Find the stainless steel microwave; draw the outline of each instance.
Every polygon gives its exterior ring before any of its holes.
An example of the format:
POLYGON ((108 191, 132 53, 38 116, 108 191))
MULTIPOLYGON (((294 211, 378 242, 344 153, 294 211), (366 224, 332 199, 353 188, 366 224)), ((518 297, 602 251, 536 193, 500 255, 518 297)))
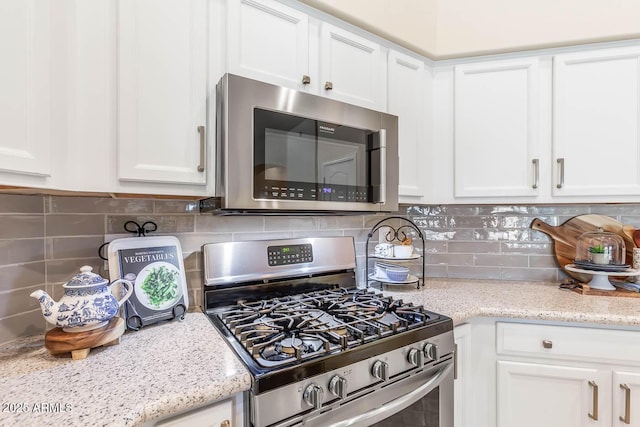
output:
POLYGON ((214 197, 200 201, 201 211, 218 213, 285 212, 392 212, 398 209, 398 117, 330 99, 226 73, 216 87, 217 97, 216 176, 214 197))

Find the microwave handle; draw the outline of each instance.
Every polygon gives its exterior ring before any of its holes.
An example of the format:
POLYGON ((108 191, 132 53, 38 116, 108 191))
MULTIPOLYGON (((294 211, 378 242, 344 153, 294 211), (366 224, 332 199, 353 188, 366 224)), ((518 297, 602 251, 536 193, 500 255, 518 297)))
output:
POLYGON ((378 133, 379 139, 379 149, 380 159, 379 163, 380 167, 380 174, 379 191, 377 199, 374 198, 374 202, 382 204, 386 203, 386 195, 387 191, 386 187, 387 179, 387 166, 386 162, 387 156, 387 150, 386 129, 380 129, 378 133))

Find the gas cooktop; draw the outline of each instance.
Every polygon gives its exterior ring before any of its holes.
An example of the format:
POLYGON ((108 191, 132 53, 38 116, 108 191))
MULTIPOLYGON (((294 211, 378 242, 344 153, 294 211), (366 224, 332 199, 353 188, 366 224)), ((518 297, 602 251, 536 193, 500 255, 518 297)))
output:
POLYGON ((336 288, 252 302, 240 302, 236 305, 219 310, 214 314, 241 344, 256 363, 265 368, 270 368, 299 362, 323 355, 333 354, 395 334, 421 327, 440 319, 439 315, 427 311, 422 307, 364 290, 336 288))

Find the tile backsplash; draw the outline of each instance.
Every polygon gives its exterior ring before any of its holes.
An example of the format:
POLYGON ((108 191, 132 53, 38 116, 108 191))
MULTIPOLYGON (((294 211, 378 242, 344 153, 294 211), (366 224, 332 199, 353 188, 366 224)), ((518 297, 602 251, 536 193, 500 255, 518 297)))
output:
MULTIPOLYGON (((98 247, 106 241, 130 235, 123 231, 124 222, 131 220, 138 222, 153 221, 158 225, 157 233, 175 235, 181 240, 191 300, 200 305, 201 267, 200 251, 202 244, 221 241, 340 235, 354 236, 358 258, 358 278, 363 284, 365 249, 368 231, 385 215, 309 216, 223 216, 199 215, 197 201, 13 195, 0 194, 0 344, 22 336, 45 332, 46 326, 37 301, 28 295, 35 290, 44 289, 57 300, 62 294, 61 284, 75 274, 81 265, 90 265, 103 276, 108 277, 105 264, 98 256, 98 247)), ((530 222, 537 217, 552 225, 558 225, 575 215, 590 213, 609 215, 624 223, 640 226, 640 204, 594 205, 480 205, 402 205, 399 214, 410 219, 421 229, 426 242, 424 250, 427 277, 474 278, 504 280, 534 280, 557 281, 565 275, 556 265, 551 240, 546 234, 529 229, 530 222)))

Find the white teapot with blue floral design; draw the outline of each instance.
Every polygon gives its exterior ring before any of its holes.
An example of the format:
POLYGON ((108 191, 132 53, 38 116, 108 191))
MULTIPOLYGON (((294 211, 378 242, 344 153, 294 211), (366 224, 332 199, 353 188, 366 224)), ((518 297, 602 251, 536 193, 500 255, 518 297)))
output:
POLYGON ((66 332, 81 332, 99 328, 106 325, 113 317, 117 315, 120 307, 131 295, 133 290, 133 285, 129 280, 120 279, 110 283, 98 274, 92 272, 92 266, 84 266, 80 268, 80 273, 74 276, 70 281, 63 285, 64 295, 57 303, 43 290, 34 291, 30 296, 38 299, 46 321, 61 328, 66 332), (110 286, 120 282, 126 289, 125 295, 118 300, 111 293, 110 286))

